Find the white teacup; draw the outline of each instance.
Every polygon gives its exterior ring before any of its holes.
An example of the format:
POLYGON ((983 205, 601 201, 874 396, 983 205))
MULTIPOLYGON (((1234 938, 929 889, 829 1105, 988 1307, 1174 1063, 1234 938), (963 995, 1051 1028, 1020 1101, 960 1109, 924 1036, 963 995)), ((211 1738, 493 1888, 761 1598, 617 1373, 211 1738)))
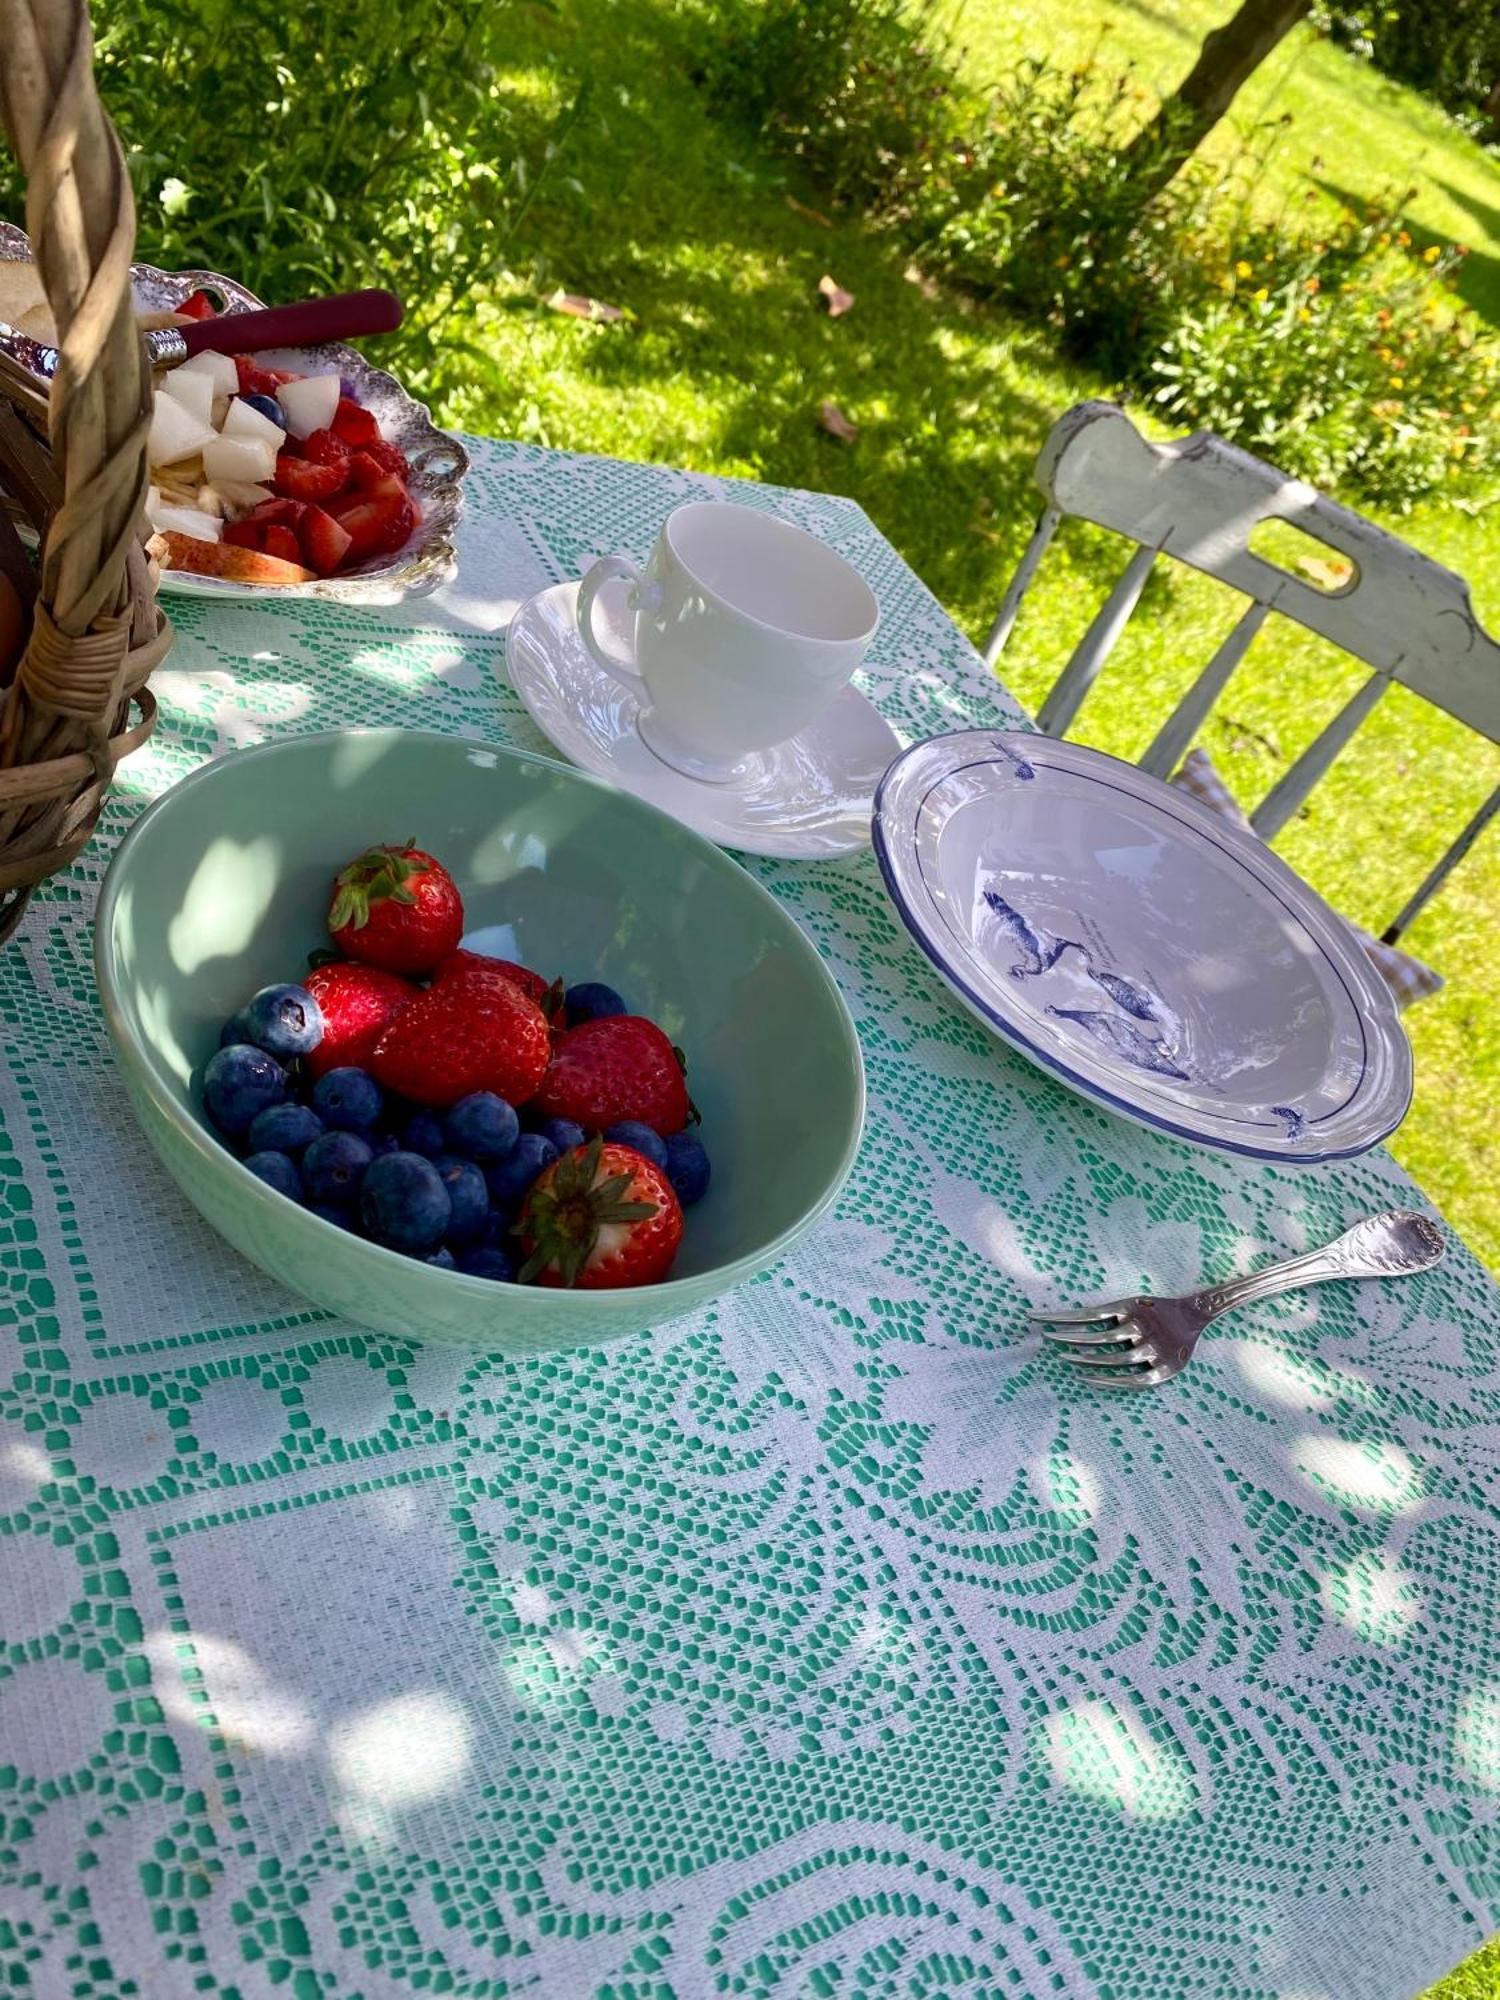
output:
POLYGON ((640 696, 639 733, 659 758, 692 776, 722 783, 738 776, 747 755, 795 736, 810 724, 847 682, 863 657, 878 624, 878 605, 868 585, 845 560, 813 536, 757 509, 720 502, 695 502, 674 510, 663 527, 644 569, 622 554, 595 561, 579 585, 577 629, 596 663, 640 696), (594 626, 600 588, 615 578, 629 582, 627 606, 634 613, 630 656, 606 648, 594 626))

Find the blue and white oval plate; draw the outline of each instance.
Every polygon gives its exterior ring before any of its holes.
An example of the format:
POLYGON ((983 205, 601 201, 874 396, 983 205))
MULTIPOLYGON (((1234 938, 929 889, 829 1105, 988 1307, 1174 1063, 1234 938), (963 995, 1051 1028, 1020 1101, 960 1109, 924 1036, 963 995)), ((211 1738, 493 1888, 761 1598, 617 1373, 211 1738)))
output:
POLYGON ((1213 1148, 1295 1164, 1359 1155, 1396 1129, 1411 1102, 1412 1056, 1392 999, 1349 927, 1267 847, 1176 788, 1102 752, 1040 735, 970 730, 915 744, 892 763, 876 791, 873 847, 897 910, 941 975, 977 1016, 1015 1048, 1080 1093, 1137 1122, 1213 1148))

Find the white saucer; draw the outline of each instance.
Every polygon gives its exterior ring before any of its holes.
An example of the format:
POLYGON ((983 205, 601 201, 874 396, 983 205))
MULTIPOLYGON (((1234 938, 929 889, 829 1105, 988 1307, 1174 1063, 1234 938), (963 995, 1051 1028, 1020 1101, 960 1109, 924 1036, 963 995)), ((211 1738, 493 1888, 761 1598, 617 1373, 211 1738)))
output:
MULTIPOLYGON (((639 706, 631 692, 597 666, 582 644, 574 617, 578 585, 573 581, 541 591, 518 609, 506 635, 506 663, 512 684, 537 726, 571 762, 649 801, 722 846, 771 857, 817 859, 847 855, 868 845, 875 788, 902 747, 899 739, 867 698, 849 685, 801 736, 750 757, 743 777, 726 784, 693 779, 663 762, 643 741, 635 726, 639 706)), ((595 612, 606 644, 626 648, 617 593, 604 593, 595 612)))

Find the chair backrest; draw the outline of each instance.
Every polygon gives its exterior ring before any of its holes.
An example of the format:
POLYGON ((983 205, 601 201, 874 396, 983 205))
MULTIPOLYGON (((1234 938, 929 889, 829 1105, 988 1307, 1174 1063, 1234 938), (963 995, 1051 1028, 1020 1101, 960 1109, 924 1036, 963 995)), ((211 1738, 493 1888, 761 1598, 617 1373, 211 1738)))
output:
MULTIPOLYGON (((1046 503, 989 635, 984 658, 993 666, 1009 637, 1025 595, 1063 517, 1083 518, 1136 542, 1137 548, 1041 707, 1037 723, 1048 734, 1063 736, 1126 625, 1158 555, 1168 555, 1231 586, 1249 600, 1239 620, 1165 722, 1140 761, 1143 769, 1170 778, 1261 626, 1274 610, 1370 665, 1371 675, 1268 793, 1250 817, 1255 830, 1269 841, 1291 818, 1390 685, 1401 684, 1495 742, 1500 742, 1500 644, 1480 627, 1464 580, 1376 525, 1216 436, 1204 433, 1157 445, 1144 438, 1117 404, 1091 400, 1070 410, 1053 426, 1034 473, 1046 503), (1280 521, 1300 530, 1350 565, 1348 579, 1324 590, 1250 549, 1251 537, 1262 523, 1280 521)), ((1383 935, 1393 943, 1500 808, 1498 787, 1383 935)))

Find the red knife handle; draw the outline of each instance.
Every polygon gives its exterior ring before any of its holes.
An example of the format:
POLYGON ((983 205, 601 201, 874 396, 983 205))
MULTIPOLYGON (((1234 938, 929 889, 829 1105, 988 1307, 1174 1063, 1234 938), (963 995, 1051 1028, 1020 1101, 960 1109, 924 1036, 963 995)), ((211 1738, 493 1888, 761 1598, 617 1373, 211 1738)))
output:
POLYGON ((283 347, 306 347, 394 330, 402 322, 403 303, 388 290, 374 288, 266 309, 227 313, 178 328, 188 356, 207 350, 229 354, 254 352, 283 347))

